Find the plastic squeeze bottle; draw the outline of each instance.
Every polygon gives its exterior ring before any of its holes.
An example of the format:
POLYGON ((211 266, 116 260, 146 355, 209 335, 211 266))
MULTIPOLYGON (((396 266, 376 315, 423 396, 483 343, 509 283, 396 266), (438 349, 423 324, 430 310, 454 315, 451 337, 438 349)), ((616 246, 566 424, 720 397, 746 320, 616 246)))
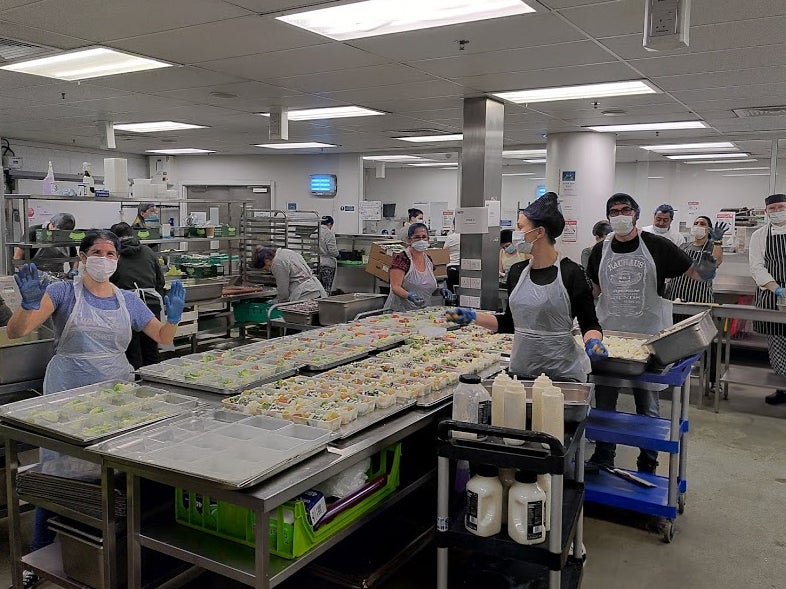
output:
POLYGON ((44 195, 52 195, 56 193, 57 189, 53 168, 52 162, 50 160, 48 163, 48 172, 43 180, 43 184, 42 191, 44 195))
MULTIPOLYGON (((522 382, 514 379, 508 386, 505 391, 505 399, 504 403, 505 413, 505 427, 520 430, 526 430, 526 390, 522 382)), ((511 445, 522 445, 524 441, 507 438, 503 438, 505 443, 511 445)))
POLYGON ((533 384, 532 395, 532 416, 531 431, 543 431, 540 427, 542 424, 542 396, 544 390, 552 386, 552 382, 550 378, 543 373, 536 378, 533 384))
POLYGON ((516 475, 516 482, 510 489, 508 499, 508 521, 507 528, 509 536, 517 543, 527 545, 538 544, 546 540, 546 531, 544 523, 544 509, 546 501, 545 492, 537 485, 537 474, 520 471, 516 475))
POLYGON ((478 536, 485 537, 493 536, 501 531, 502 521, 502 507, 503 487, 497 476, 497 470, 494 466, 480 465, 477 469, 476 473, 467 484, 466 491, 467 504, 465 518, 465 526, 468 531, 478 536))
POLYGON ((504 419, 505 412, 504 403, 505 391, 507 387, 512 382, 509 376, 502 371, 494 378, 492 386, 491 419, 491 425, 496 426, 505 426, 504 419))
MULTIPOLYGON (((459 383, 453 396, 452 419, 456 421, 489 426, 491 418, 491 397, 482 384, 480 377, 476 374, 460 375, 459 383)), ((465 432, 459 432, 453 431, 453 438, 470 439, 475 440, 480 438, 477 434, 465 432)))

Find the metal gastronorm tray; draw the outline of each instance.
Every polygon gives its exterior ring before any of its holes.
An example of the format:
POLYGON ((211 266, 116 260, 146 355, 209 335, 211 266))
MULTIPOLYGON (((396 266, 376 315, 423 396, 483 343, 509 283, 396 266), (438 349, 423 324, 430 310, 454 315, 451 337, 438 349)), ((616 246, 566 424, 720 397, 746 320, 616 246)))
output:
POLYGON ((154 382, 219 394, 224 395, 232 395, 241 393, 243 390, 278 380, 278 379, 291 377, 297 373, 297 368, 291 368, 268 375, 264 378, 249 382, 237 387, 231 389, 195 382, 173 378, 166 376, 162 373, 163 368, 155 368, 166 366, 163 364, 157 364, 140 368, 139 373, 142 377, 144 381, 154 382))
POLYGON ((717 328, 712 318, 711 311, 707 310, 679 322, 673 326, 646 340, 643 345, 651 352, 658 362, 665 365, 702 351, 708 347, 717 334, 717 328))
MULTIPOLYGON (((592 372, 596 374, 603 374, 619 376, 638 376, 644 373, 650 361, 649 357, 643 360, 638 360, 614 357, 609 357, 605 359, 592 362, 592 372)), ((620 337, 630 339, 640 340, 642 344, 651 336, 646 334, 604 330, 604 335, 620 337)))
POLYGON ((326 429, 297 424, 266 416, 250 416, 232 411, 217 409, 202 414, 174 419, 163 425, 153 426, 124 435, 90 447, 95 452, 215 482, 224 487, 236 489, 253 486, 291 466, 325 449, 333 434, 326 429))
POLYGON ((194 398, 143 385, 114 380, 24 400, 0 406, 0 417, 4 421, 67 443, 85 446, 161 420, 189 413, 201 404, 194 398), (116 385, 124 385, 124 392, 101 393, 113 389, 116 385), (117 420, 117 427, 104 428, 101 424, 117 420), (95 434, 84 434, 85 428, 95 428, 95 434), (81 411, 79 405, 85 405, 81 411))

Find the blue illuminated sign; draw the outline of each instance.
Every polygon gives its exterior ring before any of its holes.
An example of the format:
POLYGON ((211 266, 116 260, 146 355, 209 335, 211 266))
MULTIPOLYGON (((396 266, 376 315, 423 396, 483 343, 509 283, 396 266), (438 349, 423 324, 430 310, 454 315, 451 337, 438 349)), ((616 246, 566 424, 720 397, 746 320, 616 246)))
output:
POLYGON ((315 174, 310 176, 309 187, 310 185, 310 191, 313 196, 326 197, 334 197, 337 193, 337 176, 330 174, 315 174))
POLYGON ((539 198, 543 196, 546 192, 546 186, 544 185, 538 185, 536 189, 536 198, 539 198))

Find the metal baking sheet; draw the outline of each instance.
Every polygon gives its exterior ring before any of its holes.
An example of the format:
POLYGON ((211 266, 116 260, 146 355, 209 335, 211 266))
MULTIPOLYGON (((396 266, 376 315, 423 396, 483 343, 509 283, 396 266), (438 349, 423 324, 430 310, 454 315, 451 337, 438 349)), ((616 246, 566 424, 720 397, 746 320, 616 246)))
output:
POLYGON ((340 427, 337 433, 339 439, 345 439, 359 432, 369 428, 390 417, 413 407, 416 403, 416 399, 410 399, 405 401, 396 403, 384 409, 377 409, 365 415, 359 417, 355 420, 347 424, 340 427))
POLYGON ((183 415, 197 409, 202 403, 191 397, 144 385, 114 380, 6 404, 0 407, 0 417, 3 421, 58 440, 82 446, 86 446, 166 419, 183 415), (137 412, 136 417, 143 417, 147 413, 149 417, 128 425, 110 428, 103 431, 101 418, 122 411, 137 412), (138 409, 125 403, 119 405, 116 401, 124 400, 133 403, 151 402, 156 404, 156 413, 142 407, 138 409), (95 413, 80 411, 71 404, 80 400, 101 410, 95 413), (110 394, 99 397, 99 393, 120 384, 131 386, 129 391, 118 391, 114 396, 110 394), (75 433, 77 428, 99 427, 101 431, 92 435, 75 433), (52 414, 48 417, 42 416, 44 423, 35 421, 36 417, 30 414, 37 410, 52 414), (53 418, 57 421, 47 421, 53 418))
POLYGON ((333 362, 325 364, 308 364, 305 369, 316 372, 326 371, 364 358, 368 355, 368 351, 364 351, 353 355, 347 356, 333 362))
POLYGON ((147 371, 143 367, 138 370, 144 381, 155 382, 165 384, 223 395, 233 395, 241 393, 244 390, 293 376, 298 373, 296 368, 294 368, 273 374, 265 378, 244 384, 242 386, 231 389, 222 388, 188 381, 175 379, 164 376, 151 371, 147 371))
POLYGON ((90 450, 129 461, 212 481, 226 488, 239 489, 253 486, 324 450, 334 435, 326 429, 300 425, 272 418, 263 418, 217 409, 199 415, 170 420, 165 425, 153 426, 91 446, 90 450))

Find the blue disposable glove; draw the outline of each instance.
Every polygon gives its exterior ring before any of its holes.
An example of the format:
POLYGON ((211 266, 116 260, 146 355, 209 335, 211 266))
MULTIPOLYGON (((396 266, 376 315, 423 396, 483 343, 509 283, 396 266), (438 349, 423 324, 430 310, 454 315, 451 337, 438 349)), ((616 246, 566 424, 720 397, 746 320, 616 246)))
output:
POLYGON ((77 269, 78 268, 72 268, 68 271, 67 276, 67 278, 72 279, 78 275, 79 273, 77 269))
POLYGON ((710 238, 714 241, 721 241, 726 231, 728 230, 729 226, 727 223, 721 222, 717 222, 714 227, 714 228, 709 230, 709 234, 710 238))
POLYGON ((34 263, 30 263, 20 267, 19 271, 14 277, 19 289, 21 297, 21 307, 26 310, 38 310, 49 283, 49 279, 40 273, 34 263))
POLYGON ((450 291, 447 287, 443 287, 440 292, 443 298, 447 299, 453 295, 452 291, 450 291))
POLYGON ((473 309, 457 307, 457 308, 446 312, 446 320, 463 326, 468 325, 475 321, 477 318, 477 313, 473 309))
POLYGON ((177 280, 172 282, 169 292, 164 298, 167 320, 170 323, 176 324, 180 321, 185 304, 185 290, 181 281, 177 280))
POLYGON ((585 349, 587 354, 591 360, 598 360, 608 358, 608 351, 602 341, 596 338, 591 338, 585 345, 585 349))
POLYGON ((409 292, 407 298, 407 299, 413 303, 418 306, 424 306, 425 302, 423 298, 416 293, 414 292, 409 292))
POLYGON ((786 297, 786 288, 781 286, 779 286, 775 289, 774 293, 776 297, 781 298, 786 297))

